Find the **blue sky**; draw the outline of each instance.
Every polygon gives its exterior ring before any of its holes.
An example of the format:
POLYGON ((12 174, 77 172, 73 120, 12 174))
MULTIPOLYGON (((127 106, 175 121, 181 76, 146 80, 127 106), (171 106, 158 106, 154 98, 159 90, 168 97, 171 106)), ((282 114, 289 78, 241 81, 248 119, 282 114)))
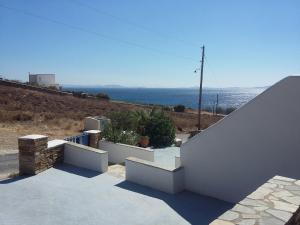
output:
POLYGON ((206 45, 206 57, 204 87, 261 86, 269 85, 290 74, 300 74, 300 0, 225 0, 194 0, 188 1, 170 0, 156 1, 134 0, 121 1, 113 0, 0 0, 0 74, 12 79, 27 80, 28 72, 37 73, 56 73, 58 82, 64 84, 97 85, 117 84, 129 86, 162 87, 184 87, 197 86, 199 82, 199 74, 192 73, 199 65, 202 44, 206 45))

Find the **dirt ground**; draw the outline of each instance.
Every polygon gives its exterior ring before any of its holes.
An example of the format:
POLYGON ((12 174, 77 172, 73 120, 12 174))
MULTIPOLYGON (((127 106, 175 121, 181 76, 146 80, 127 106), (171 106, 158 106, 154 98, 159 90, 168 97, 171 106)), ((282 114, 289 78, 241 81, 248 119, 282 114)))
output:
POLYGON ((31 134, 40 134, 48 136, 49 140, 58 139, 62 139, 68 136, 79 134, 83 126, 81 122, 77 122, 72 120, 68 120, 72 127, 68 129, 63 129, 62 127, 51 124, 47 124, 30 122, 6 123, 0 122, 0 154, 13 151, 18 149, 18 142, 17 144, 18 137, 31 134))

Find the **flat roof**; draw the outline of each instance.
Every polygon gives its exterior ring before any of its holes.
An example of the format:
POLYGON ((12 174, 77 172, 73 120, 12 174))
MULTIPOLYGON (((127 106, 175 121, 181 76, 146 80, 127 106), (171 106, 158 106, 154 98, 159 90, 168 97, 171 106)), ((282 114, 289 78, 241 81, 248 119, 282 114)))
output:
POLYGON ((40 75, 44 76, 42 75, 56 75, 54 74, 28 74, 31 75, 36 75, 34 76, 39 75, 40 77, 40 75))
POLYGON ((199 195, 187 191, 174 195, 168 194, 135 184, 128 182, 123 179, 117 178, 107 174, 99 174, 95 172, 65 164, 62 164, 57 167, 49 169, 37 175, 29 177, 22 177, 0 181, 0 224, 45 225, 60 224, 64 225, 117 224, 127 225, 140 224, 144 224, 148 225, 157 224, 208 224, 234 205, 232 204, 212 198, 199 195))

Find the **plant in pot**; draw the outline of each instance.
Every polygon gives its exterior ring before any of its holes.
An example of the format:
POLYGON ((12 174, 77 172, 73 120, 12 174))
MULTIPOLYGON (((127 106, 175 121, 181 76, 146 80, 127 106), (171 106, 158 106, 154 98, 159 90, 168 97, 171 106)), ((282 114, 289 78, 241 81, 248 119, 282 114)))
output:
POLYGON ((149 114, 149 112, 142 110, 141 111, 137 111, 135 112, 135 116, 137 123, 137 129, 136 127, 137 132, 140 136, 139 146, 140 144, 140 146, 145 148, 148 147, 150 141, 149 138, 146 133, 146 127, 150 119, 149 114))
POLYGON ((140 138, 139 145, 144 148, 148 147, 150 141, 148 136, 141 136, 140 138))

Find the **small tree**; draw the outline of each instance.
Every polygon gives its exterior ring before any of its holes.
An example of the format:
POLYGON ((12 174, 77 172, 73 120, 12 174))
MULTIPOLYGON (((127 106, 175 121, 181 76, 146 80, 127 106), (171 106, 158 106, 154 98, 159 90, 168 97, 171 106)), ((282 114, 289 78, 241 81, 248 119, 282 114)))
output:
POLYGON ((174 106, 174 111, 177 112, 184 112, 185 110, 185 106, 183 105, 178 105, 174 106))
POLYGON ((150 145, 154 146, 155 147, 164 147, 172 145, 174 141, 175 137, 175 127, 172 120, 161 110, 159 110, 153 109, 150 114, 150 119, 146 127, 146 133, 150 138, 150 145))
POLYGON ((129 111, 117 111, 109 114, 108 116, 111 120, 111 123, 113 127, 119 130, 126 131, 136 131, 137 125, 137 121, 135 116, 133 112, 129 111))
POLYGON ((136 130, 137 133, 142 136, 147 136, 146 131, 146 127, 148 124, 150 120, 150 115, 148 111, 142 110, 138 110, 140 111, 135 111, 134 114, 136 121, 137 125, 136 130))

